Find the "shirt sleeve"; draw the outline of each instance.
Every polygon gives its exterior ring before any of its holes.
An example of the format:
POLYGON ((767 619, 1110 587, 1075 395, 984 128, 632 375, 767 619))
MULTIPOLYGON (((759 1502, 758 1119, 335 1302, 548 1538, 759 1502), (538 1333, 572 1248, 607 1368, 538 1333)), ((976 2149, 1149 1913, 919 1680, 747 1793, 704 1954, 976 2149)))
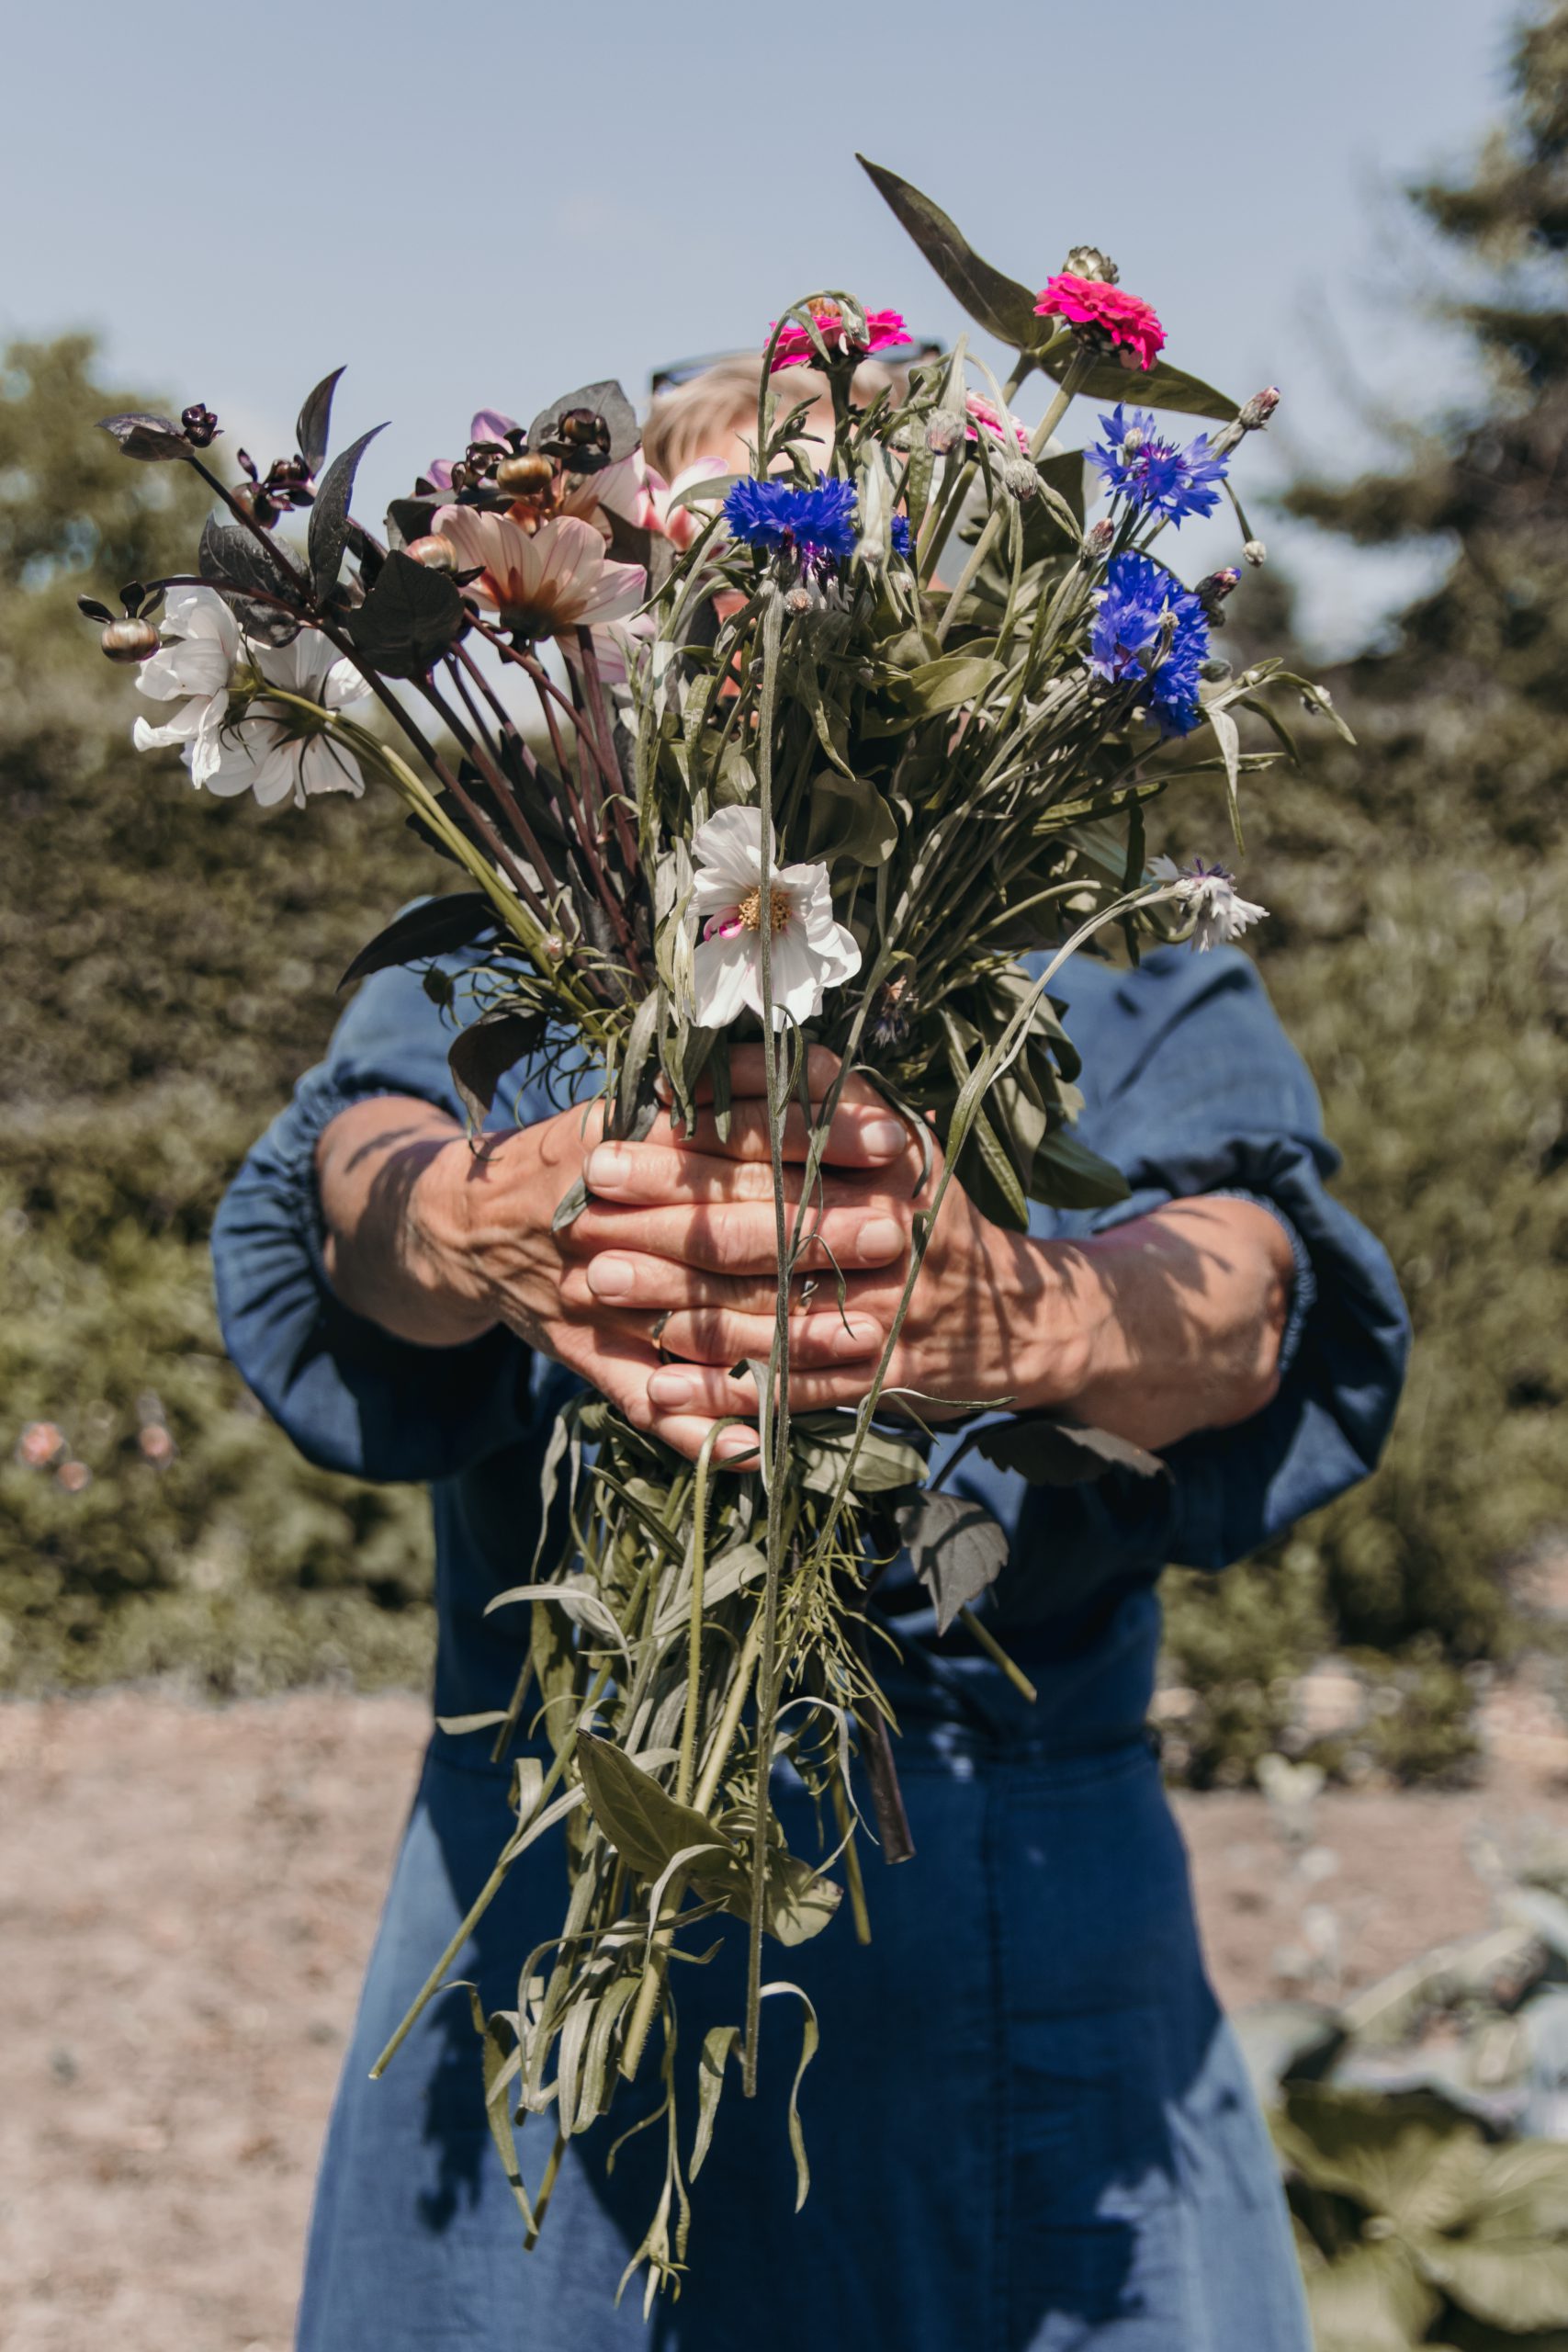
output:
MULTIPOLYGON (((344 1107, 376 1095, 409 1094, 463 1116, 446 1061, 453 1031, 413 973, 400 968, 376 974, 364 984, 337 1027, 324 1060, 300 1081, 293 1099, 247 1156, 218 1210, 212 1245, 219 1316, 228 1352, 252 1390, 307 1458, 321 1466, 375 1480, 422 1482, 449 1476, 522 1436, 533 1422, 531 1351, 500 1327, 467 1345, 437 1349, 405 1341, 344 1307, 326 1280, 314 1152, 322 1130, 344 1107)), ((496 1125, 546 1115, 553 1106, 526 1089, 498 1102, 496 1125)))
POLYGON ((1118 1472, 1086 1487, 1036 1490, 967 1456, 956 1478, 1012 1530, 1012 1558, 997 1595, 1010 1623, 1043 1618, 1168 1563, 1216 1569, 1248 1555, 1369 1474, 1384 1446, 1404 1378, 1410 1330, 1396 1281, 1383 1249, 1327 1189, 1339 1157, 1324 1135, 1316 1093, 1249 960, 1232 948, 1199 955, 1186 948, 1156 950, 1134 972, 1090 965, 1064 981, 1066 1028, 1084 1054, 1086 1102, 1077 1130, 1084 1142, 1122 1169, 1131 1189, 1127 1200, 1096 1213, 1042 1214, 1036 1229, 1065 1238, 1109 1230, 1179 1198, 1223 1193, 1249 1197, 1281 1218, 1297 1263, 1280 1387, 1272 1402, 1241 1426, 1189 1436, 1165 1453, 1169 1476, 1148 1480, 1118 1472))

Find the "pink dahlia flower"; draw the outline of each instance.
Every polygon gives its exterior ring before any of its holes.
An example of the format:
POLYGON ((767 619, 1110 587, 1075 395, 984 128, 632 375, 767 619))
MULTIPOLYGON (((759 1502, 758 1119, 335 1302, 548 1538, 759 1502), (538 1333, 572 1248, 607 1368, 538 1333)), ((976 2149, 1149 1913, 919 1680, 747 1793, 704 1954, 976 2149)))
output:
POLYGON ((458 505, 438 509, 433 527, 453 543, 461 571, 479 571, 467 592, 497 611, 503 627, 530 639, 553 636, 572 627, 598 625, 629 616, 644 599, 647 576, 642 567, 606 561, 604 538, 594 526, 574 515, 545 523, 532 535, 509 516, 458 505))
MULTIPOLYGON (((812 313, 816 327, 829 349, 860 359, 883 349, 908 344, 909 334, 903 316, 893 310, 867 312, 864 337, 851 337, 841 311, 837 304, 826 304, 812 313)), ((772 372, 799 365, 817 365, 818 356, 805 327, 791 323, 781 334, 772 364, 772 372)), ((770 322, 770 336, 778 323, 770 322)))
POLYGON ((1123 355, 1123 364, 1149 370, 1166 342, 1165 330, 1151 306, 1114 285, 1064 272, 1051 277, 1034 304, 1037 315, 1061 317, 1074 327, 1100 330, 1123 355))

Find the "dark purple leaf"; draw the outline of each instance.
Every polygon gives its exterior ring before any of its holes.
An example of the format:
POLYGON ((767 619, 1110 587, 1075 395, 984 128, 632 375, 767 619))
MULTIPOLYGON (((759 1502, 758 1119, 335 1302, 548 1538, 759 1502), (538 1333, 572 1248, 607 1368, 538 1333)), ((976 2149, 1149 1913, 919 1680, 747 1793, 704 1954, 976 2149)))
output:
POLYGON ((344 625, 356 650, 373 668, 390 676, 410 677, 423 674, 460 633, 466 620, 461 597, 452 578, 421 565, 400 550, 389 551, 363 605, 346 617, 344 625))
POLYGON ((1035 295, 977 255, 950 218, 924 194, 894 173, 859 154, 857 160, 942 282, 975 320, 1001 341, 1021 351, 1037 347, 1051 332, 1049 322, 1034 314, 1035 295))
POLYGON ((96 623, 112 624, 117 616, 110 609, 99 601, 86 596, 77 598, 78 609, 87 617, 96 623))
POLYGON ((635 413, 617 380, 604 379, 577 389, 551 403, 536 416, 528 431, 528 447, 559 458, 570 471, 592 472, 631 455, 639 444, 640 435, 635 413), (561 419, 573 412, 585 412, 604 421, 607 447, 595 448, 561 437, 561 419))
POLYGON ((918 1577, 925 1584, 936 1607, 938 1634, 947 1632, 960 1611, 980 1596, 999 1574, 1008 1558, 1008 1542, 1002 1527, 980 1504, 958 1495, 923 1490, 895 1510, 896 1521, 918 1577))
POLYGON ((459 1033, 449 1051, 448 1061, 456 1089, 476 1126, 481 1124, 491 1110, 501 1080, 515 1064, 545 1044, 547 1021, 543 1012, 522 1010, 514 1006, 497 1005, 459 1033))
POLYGON ((116 439, 122 455, 145 462, 158 462, 189 458, 193 452, 181 426, 171 420, 146 413, 124 413, 100 421, 100 426, 116 439))
POLYGON ((344 369, 339 367, 317 384, 303 404, 297 422, 296 434, 297 448, 312 477, 320 473, 329 444, 331 413, 335 388, 344 369))
POLYGON ((340 989, 374 972, 459 950, 495 928, 497 917, 492 903, 484 892, 466 891, 424 900, 404 910, 360 950, 337 983, 340 989))
POLYGON ((386 426, 382 424, 361 435, 335 459, 320 484, 311 512, 308 545, 313 582, 318 595, 323 594, 337 582, 346 543, 349 504, 358 464, 369 442, 386 426))

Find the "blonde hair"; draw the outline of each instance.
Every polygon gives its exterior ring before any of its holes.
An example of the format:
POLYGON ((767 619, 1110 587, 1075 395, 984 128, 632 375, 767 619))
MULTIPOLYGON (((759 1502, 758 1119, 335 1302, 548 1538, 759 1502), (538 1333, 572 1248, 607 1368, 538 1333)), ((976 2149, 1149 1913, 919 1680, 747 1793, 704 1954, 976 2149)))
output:
MULTIPOLYGON (((670 482, 698 458, 712 456, 732 434, 750 425, 753 432, 761 379, 761 358, 755 353, 738 353, 721 358, 687 381, 655 396, 643 428, 642 444, 648 464, 670 482)), ((890 388, 901 398, 908 385, 904 373, 868 359, 856 370, 852 390, 863 406, 890 388)), ((777 389, 792 402, 828 398, 828 382, 819 371, 800 368, 790 369, 777 389)))

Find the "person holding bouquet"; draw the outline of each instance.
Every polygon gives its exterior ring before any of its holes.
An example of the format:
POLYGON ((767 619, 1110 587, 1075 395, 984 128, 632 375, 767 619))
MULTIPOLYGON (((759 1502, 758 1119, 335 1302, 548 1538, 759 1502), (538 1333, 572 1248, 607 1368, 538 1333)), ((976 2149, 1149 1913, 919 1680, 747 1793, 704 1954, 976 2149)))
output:
MULTIPOLYGON (((1028 1233, 1003 1229, 957 1188, 926 1250, 887 1379, 929 1399, 1000 1396, 1160 1456, 1162 1474, 1035 1486, 939 1432, 930 1468, 1007 1528, 1009 1562, 974 1613, 944 1628, 903 1556, 874 1583, 866 1631, 893 1713, 910 1860, 869 1874, 871 1942, 858 1950, 846 1916, 786 1957, 823 2036, 799 2096, 814 2183, 799 2211, 781 2113, 799 2042, 779 2003, 763 2005, 761 2098, 725 2101, 695 2188, 702 2253, 647 2327, 629 2301, 609 2308, 662 2176, 660 2082, 641 2074, 565 2155, 547 2229, 525 2261, 474 2059, 467 1980, 491 2012, 518 2005, 517 1966, 558 1916, 565 1826, 530 1847, 380 2082, 367 2078, 429 1964, 468 1914, 508 1832, 511 1758, 491 1765, 459 1729, 435 1729, 378 1938, 321 2167, 299 2326, 300 2352, 584 2351, 649 2343, 696 2352, 852 2345, 875 2352, 1304 2352, 1308 2341, 1288 2222, 1264 2126, 1203 1970, 1183 1856, 1148 1729, 1164 1564, 1218 1569, 1273 1539, 1373 1467, 1400 1388, 1408 1329, 1384 1253, 1326 1189, 1335 1166, 1309 1079, 1239 951, 1156 947, 1134 969, 1079 954, 1052 984, 1086 1075, 1077 1136, 1126 1179, 1114 1206, 1031 1210, 1028 1233)), ((311 1461, 361 1477, 429 1482, 436 1532, 436 1714, 448 1725, 505 1711, 528 1640, 526 1612, 485 1613, 541 1544, 540 1470, 560 1401, 583 1382, 688 1461, 722 1419, 716 1462, 755 1460, 758 1394, 745 1363, 767 1357, 777 1272, 761 1046, 731 1048, 732 1114, 614 1137, 519 1071, 475 1161, 446 1058, 451 1026, 413 972, 392 968, 364 984, 326 1053, 242 1169, 219 1215, 214 1250, 225 1340, 254 1391, 311 1461), (580 1182, 588 1204, 558 1230, 556 1212, 580 1182)), ((852 1074, 831 1112, 818 1237, 843 1281, 803 1283, 789 1374, 801 1410, 854 1407, 894 1326, 917 1217, 938 1175, 875 1086, 852 1074)), ((696 377, 656 402, 645 446, 667 480, 728 462, 758 401, 755 360, 696 377)), ((682 1973, 679 2063, 695 2074, 709 2025, 734 2014, 743 1953, 732 1943, 682 1973)), ((795 1852, 811 1844, 814 1794, 780 1764, 772 1796, 795 1852)), ((840 1070, 814 1046, 807 1082, 818 1103, 840 1070)), ((806 1130, 795 1122, 783 1149, 798 1170, 806 1130)))

